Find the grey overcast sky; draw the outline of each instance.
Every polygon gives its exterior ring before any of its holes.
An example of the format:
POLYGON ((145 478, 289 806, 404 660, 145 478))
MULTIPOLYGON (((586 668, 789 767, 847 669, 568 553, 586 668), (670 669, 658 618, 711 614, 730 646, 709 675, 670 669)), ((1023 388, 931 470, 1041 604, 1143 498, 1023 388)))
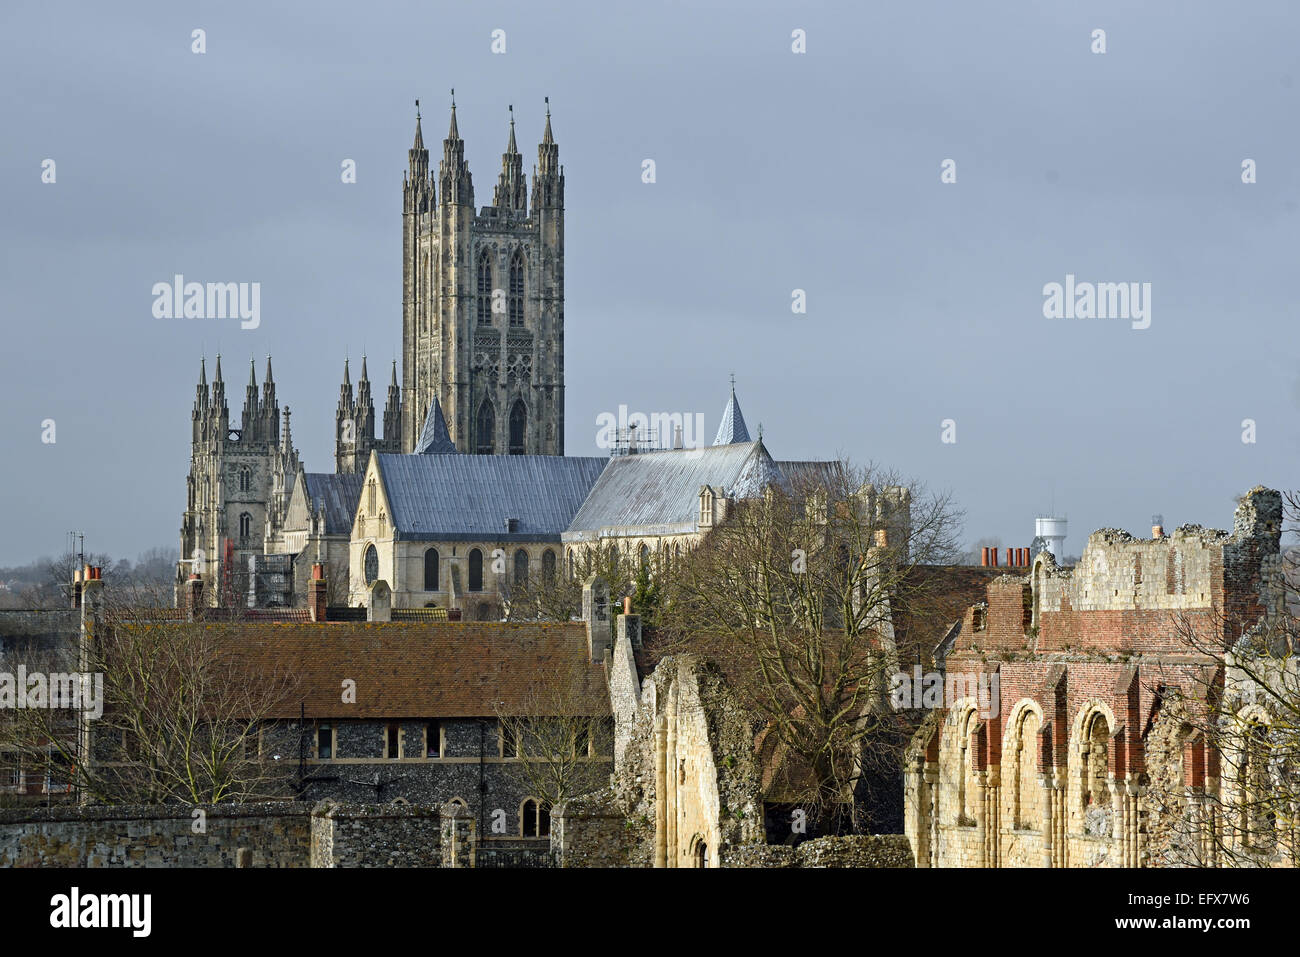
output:
POLYGON ((293 409, 293 434, 309 471, 332 469, 333 418, 344 357, 368 354, 380 397, 400 343, 400 188, 420 97, 426 142, 438 162, 451 86, 480 205, 489 204, 514 103, 520 147, 531 169, 549 95, 566 180, 566 452, 596 455, 596 416, 618 410, 702 412, 711 438, 734 371, 744 415, 778 458, 849 457, 888 465, 954 492, 967 514, 966 535, 1028 545, 1036 512, 1054 507, 1071 521, 1067 551, 1078 553, 1090 529, 1113 525, 1146 535, 1152 512, 1176 524, 1230 525, 1233 496, 1256 484, 1295 488, 1300 384, 1295 343, 1300 180, 1300 5, 1280 2, 999 2, 473 3, 82 3, 6 0, 0 8, 0 245, 3 521, 0 564, 58 552, 68 529, 84 530, 87 547, 129 557, 158 543, 177 548, 199 355, 222 352, 232 416, 239 415, 249 356, 273 355, 279 400, 293 409), (153 318, 151 286, 178 273, 197 281, 261 282, 261 324, 153 318), (1085 282, 1151 282, 1151 321, 1045 319, 1043 287, 1070 274, 1085 282), (792 289, 807 290, 807 314, 791 313, 792 289), (192 30, 206 30, 206 54, 191 53, 192 30), (341 183, 343 160, 356 160, 357 183, 341 183), (940 183, 943 160, 955 160, 957 183, 940 183), (1242 183, 1243 159, 1256 161, 1257 183, 1242 183), (56 420, 56 443, 42 443, 42 420, 56 420), (56 183, 41 183, 44 159, 56 160, 56 183), (806 30, 806 54, 792 53, 793 30, 806 30), (642 160, 655 160, 657 182, 642 183, 642 160), (1106 53, 1091 53, 1093 30, 1105 30, 1106 53), (943 420, 955 420, 957 442, 941 442, 943 420), (506 53, 491 52, 493 30, 505 30, 506 53), (1243 443, 1243 419, 1255 420, 1257 442, 1243 443))

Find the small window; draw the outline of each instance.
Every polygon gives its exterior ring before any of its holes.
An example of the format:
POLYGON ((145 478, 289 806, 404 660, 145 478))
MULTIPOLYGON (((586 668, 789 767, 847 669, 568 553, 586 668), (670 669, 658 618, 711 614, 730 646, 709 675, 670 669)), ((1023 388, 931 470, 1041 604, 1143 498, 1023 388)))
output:
POLYGON ((19 752, 10 750, 0 751, 0 790, 17 790, 20 784, 21 776, 21 765, 19 752))
POLYGON ((317 759, 322 760, 332 760, 334 753, 334 731, 331 725, 327 723, 318 726, 317 735, 317 759))
POLYGON ((442 730, 439 722, 435 721, 427 722, 425 733, 426 739, 425 750, 427 758, 440 758, 442 751, 442 730))
POLYGON ((539 801, 533 798, 526 798, 520 807, 520 832, 523 837, 544 837, 549 835, 549 827, 550 823, 549 812, 539 801))
POLYGON ((251 490, 251 471, 246 467, 240 469, 239 476, 239 490, 242 492, 247 492, 251 490))
POLYGON ((396 723, 389 723, 385 730, 385 756, 387 759, 394 760, 401 757, 401 731, 400 726, 396 723))
POLYGON ((512 758, 518 757, 518 742, 514 727, 508 722, 501 723, 501 752, 503 757, 512 758))
POLYGON ((252 517, 250 513, 242 512, 239 518, 239 534, 242 539, 248 539, 252 533, 252 517))

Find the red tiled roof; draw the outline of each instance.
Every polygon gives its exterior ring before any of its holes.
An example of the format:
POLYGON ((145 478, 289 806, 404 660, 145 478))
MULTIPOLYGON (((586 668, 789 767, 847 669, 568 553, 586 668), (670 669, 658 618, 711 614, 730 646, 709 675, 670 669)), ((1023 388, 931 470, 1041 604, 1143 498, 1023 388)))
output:
POLYGON ((178 625, 202 628, 249 670, 273 678, 289 677, 295 688, 267 718, 297 718, 301 703, 307 717, 378 719, 407 718, 486 717, 502 712, 528 715, 541 698, 561 701, 577 713, 609 714, 609 701, 602 665, 590 661, 584 624, 577 623, 290 623, 236 622, 178 625), (355 703, 343 703, 344 680, 355 681, 355 703))

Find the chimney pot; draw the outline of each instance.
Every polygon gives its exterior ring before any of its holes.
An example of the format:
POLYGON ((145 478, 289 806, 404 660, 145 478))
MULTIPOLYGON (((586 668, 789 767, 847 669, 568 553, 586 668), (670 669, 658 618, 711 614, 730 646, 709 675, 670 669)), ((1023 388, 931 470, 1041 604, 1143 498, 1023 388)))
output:
POLYGON ((989 553, 990 549, 987 547, 983 547, 981 557, 981 567, 989 567, 989 553))
POLYGON ((998 567, 998 548, 994 547, 989 548, 990 560, 990 567, 998 567))
POLYGON ((630 596, 625 596, 623 600, 623 615, 629 615, 632 613, 632 600, 630 596))
POLYGON ((1163 526, 1158 524, 1152 526, 1152 539, 1160 539, 1164 537, 1163 526))

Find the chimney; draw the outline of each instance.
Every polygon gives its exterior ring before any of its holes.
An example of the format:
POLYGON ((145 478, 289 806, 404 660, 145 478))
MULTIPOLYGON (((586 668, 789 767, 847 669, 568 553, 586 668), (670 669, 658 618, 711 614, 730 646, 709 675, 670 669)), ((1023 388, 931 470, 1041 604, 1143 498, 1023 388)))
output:
POLYGON ((1030 565, 1030 558, 1029 554, 1030 550, 1028 547, 1024 547, 1019 550, 1021 555, 1021 559, 1020 564, 1022 567, 1026 567, 1030 565))
POLYGON ((989 549, 990 559, 990 567, 998 567, 998 547, 992 547, 989 549))
POLYGON ((989 554, 990 550, 987 546, 982 548, 981 563, 981 567, 988 567, 990 563, 989 554))
POLYGON ((81 598, 83 574, 82 569, 78 568, 74 570, 71 591, 71 607, 75 609, 79 608, 81 604, 81 598))
POLYGON ((1014 567, 1015 565, 1013 550, 1011 547, 1006 547, 1006 563, 1007 567, 1014 567))
POLYGON ((307 600, 310 617, 313 622, 325 622, 327 605, 327 583, 324 573, 324 564, 315 562, 312 566, 312 574, 309 582, 307 600))
POLYGON ((641 626, 641 617, 630 612, 630 598, 625 598, 625 613, 619 616, 616 621, 616 641, 627 641, 633 649, 642 647, 641 626))
POLYGON ((1158 514, 1153 516, 1152 521, 1152 539, 1160 539, 1164 537, 1163 524, 1163 516, 1158 514))
POLYGON ((186 606, 185 610, 189 621, 193 621, 201 619, 204 613, 204 581, 198 573, 192 573, 186 584, 186 606))

